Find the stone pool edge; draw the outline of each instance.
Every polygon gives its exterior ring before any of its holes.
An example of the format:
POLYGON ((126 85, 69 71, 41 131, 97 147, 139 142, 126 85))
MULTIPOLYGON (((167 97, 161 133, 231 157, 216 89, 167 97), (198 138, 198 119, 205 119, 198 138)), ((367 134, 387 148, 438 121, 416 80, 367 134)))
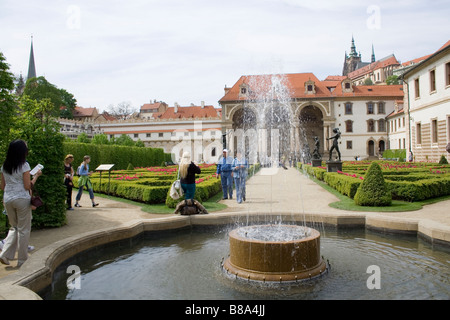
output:
POLYGON ((372 215, 366 213, 336 214, 327 214, 311 213, 299 215, 286 214, 229 212, 205 215, 181 216, 177 215, 153 219, 143 219, 126 222, 119 226, 88 232, 61 240, 36 251, 21 268, 18 272, 0 279, 0 300, 41 300, 41 297, 35 292, 39 292, 51 284, 54 270, 63 262, 79 253, 92 248, 109 243, 134 237, 143 232, 172 230, 196 225, 203 226, 250 222, 258 222, 269 217, 281 217, 283 221, 292 222, 305 222, 309 224, 322 224, 326 226, 333 226, 339 228, 352 228, 359 227, 381 232, 414 234, 432 244, 437 244, 450 247, 450 227, 425 219, 418 220, 406 218, 372 215))

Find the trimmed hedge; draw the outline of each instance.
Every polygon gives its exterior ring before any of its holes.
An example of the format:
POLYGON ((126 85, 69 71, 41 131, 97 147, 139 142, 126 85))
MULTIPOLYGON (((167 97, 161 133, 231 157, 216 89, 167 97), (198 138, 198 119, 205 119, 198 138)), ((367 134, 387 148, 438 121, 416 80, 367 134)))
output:
POLYGON ((386 182, 390 189, 392 194, 393 199, 403 200, 412 202, 415 201, 419 201, 442 196, 450 195, 450 178, 446 177, 447 178, 437 178, 417 181, 413 182, 407 181, 391 181, 387 180, 386 182))
POLYGON ((335 189, 342 194, 347 196, 353 199, 362 181, 362 180, 347 176, 342 175, 337 173, 331 173, 324 172, 324 181, 331 187, 335 189))
POLYGON ((88 155, 91 157, 90 168, 92 171, 101 164, 114 164, 113 170, 118 170, 127 169, 129 164, 131 163, 136 167, 147 167, 158 166, 163 162, 170 161, 171 158, 169 154, 164 153, 163 149, 157 148, 151 148, 133 147, 114 145, 98 145, 86 143, 65 142, 63 145, 64 154, 74 154, 74 160, 72 164, 75 170, 83 160, 84 155, 88 155))
POLYGON ((379 165, 374 161, 370 166, 365 176, 363 181, 358 188, 356 193, 354 197, 355 204, 363 206, 387 206, 391 205, 392 201, 391 191, 387 186, 384 180, 383 173, 379 165))
MULTIPOLYGON (((412 202, 415 201, 420 201, 432 198, 450 195, 450 166, 438 166, 434 163, 418 163, 406 166, 397 162, 381 162, 384 168, 383 173, 386 185, 392 196, 392 199, 412 202)), ((361 179, 353 177, 351 173, 363 176, 367 171, 368 163, 344 162, 343 169, 346 173, 329 173, 323 168, 310 166, 310 165, 298 163, 297 168, 307 174, 323 181, 342 194, 351 198, 355 198, 356 192, 362 181, 361 179)))

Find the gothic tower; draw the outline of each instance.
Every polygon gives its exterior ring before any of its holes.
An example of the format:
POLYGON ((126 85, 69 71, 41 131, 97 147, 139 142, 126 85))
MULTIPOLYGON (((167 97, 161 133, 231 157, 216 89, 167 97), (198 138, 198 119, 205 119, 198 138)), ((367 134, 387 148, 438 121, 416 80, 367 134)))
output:
POLYGON ((27 80, 31 78, 36 77, 36 73, 34 57, 33 46, 33 37, 31 37, 31 45, 30 54, 28 71, 27 80))
POLYGON ((345 54, 345 58, 344 63, 342 75, 345 76, 359 68, 359 66, 361 62, 361 54, 356 53, 356 48, 353 36, 352 37, 351 50, 349 55, 345 54))

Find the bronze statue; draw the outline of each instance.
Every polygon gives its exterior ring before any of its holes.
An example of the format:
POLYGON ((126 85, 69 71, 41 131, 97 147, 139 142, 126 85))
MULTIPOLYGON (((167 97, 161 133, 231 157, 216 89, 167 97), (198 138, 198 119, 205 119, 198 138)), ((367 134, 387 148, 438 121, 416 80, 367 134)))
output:
POLYGON ((332 159, 332 153, 335 148, 337 153, 339 161, 341 161, 341 154, 339 150, 338 138, 339 139, 341 135, 341 134, 338 128, 336 128, 332 131, 336 134, 333 136, 326 139, 329 140, 333 139, 332 147, 330 148, 329 153, 329 161, 333 160, 332 159))
POLYGON ((314 136, 315 146, 313 153, 313 159, 318 160, 319 160, 323 157, 320 154, 319 150, 320 146, 320 141, 318 137, 316 136, 314 136))

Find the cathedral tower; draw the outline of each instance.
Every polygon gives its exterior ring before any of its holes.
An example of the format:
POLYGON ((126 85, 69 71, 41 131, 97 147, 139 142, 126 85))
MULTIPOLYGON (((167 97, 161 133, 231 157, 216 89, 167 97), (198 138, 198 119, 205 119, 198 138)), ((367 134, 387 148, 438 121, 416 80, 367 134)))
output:
POLYGON ((352 35, 351 50, 349 55, 345 54, 345 58, 344 63, 342 75, 345 76, 359 68, 361 63, 361 54, 356 53, 356 48, 353 36, 352 35))
POLYGON ((33 37, 31 37, 31 45, 30 54, 28 71, 27 80, 31 78, 36 77, 36 73, 34 57, 33 46, 33 37))

